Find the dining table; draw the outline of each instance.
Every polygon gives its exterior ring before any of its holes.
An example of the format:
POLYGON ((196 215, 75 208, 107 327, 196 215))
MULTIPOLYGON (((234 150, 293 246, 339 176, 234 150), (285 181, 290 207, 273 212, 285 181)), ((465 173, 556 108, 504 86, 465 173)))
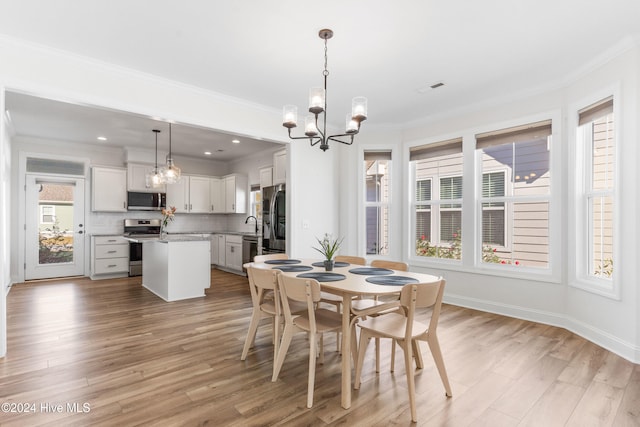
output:
POLYGON ((332 271, 326 271, 322 260, 314 259, 291 259, 269 260, 259 263, 253 263, 254 267, 260 268, 279 269, 283 275, 299 277, 312 278, 320 283, 322 291, 342 297, 342 317, 341 404, 343 408, 348 409, 351 405, 352 373, 351 340, 351 330, 350 326, 351 316, 352 299, 360 297, 371 297, 398 294, 404 284, 430 282, 437 280, 438 276, 407 271, 399 271, 375 267, 351 264, 344 262, 336 262, 332 271))

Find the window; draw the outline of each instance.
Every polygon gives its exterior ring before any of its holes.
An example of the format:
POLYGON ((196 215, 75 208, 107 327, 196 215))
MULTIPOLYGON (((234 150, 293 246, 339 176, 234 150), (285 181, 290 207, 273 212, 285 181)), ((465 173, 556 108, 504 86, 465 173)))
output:
POLYGON ((41 220, 40 221, 41 224, 54 224, 55 220, 55 206, 51 205, 40 205, 41 220))
POLYGON ((391 155, 391 151, 364 151, 364 158, 365 188, 365 216, 366 254, 381 255, 385 255, 389 253, 389 225, 390 198, 391 184, 390 179, 391 155))
MULTIPOLYGON (((504 202, 488 202, 482 204, 482 243, 488 245, 501 246, 505 246, 505 215, 504 202)), ((490 199, 505 196, 505 172, 491 172, 483 174, 482 191, 482 197, 490 199)))
POLYGON ((609 280, 613 277, 613 245, 614 237, 613 233, 615 174, 616 167, 615 160, 616 147, 614 135, 614 125, 613 98, 610 97, 579 111, 579 130, 578 134, 581 139, 583 156, 583 187, 581 193, 582 216, 586 219, 583 232, 587 239, 583 248, 584 253, 579 256, 587 261, 582 263, 587 270, 580 273, 593 278, 609 280))
POLYGON ((262 213, 262 203, 261 199, 262 193, 259 185, 251 185, 249 198, 250 202, 250 210, 249 215, 253 215, 258 223, 261 223, 262 213))
POLYGON ((551 120, 476 135, 476 151, 481 163, 482 183, 482 195, 480 199, 481 213, 482 259, 483 263, 497 263, 542 268, 549 268, 549 210, 551 193, 550 188, 550 162, 551 120))
POLYGON ((412 170, 415 189, 412 205, 415 242, 415 254, 421 257, 461 259, 462 205, 462 162, 462 138, 410 148, 410 163, 412 170))

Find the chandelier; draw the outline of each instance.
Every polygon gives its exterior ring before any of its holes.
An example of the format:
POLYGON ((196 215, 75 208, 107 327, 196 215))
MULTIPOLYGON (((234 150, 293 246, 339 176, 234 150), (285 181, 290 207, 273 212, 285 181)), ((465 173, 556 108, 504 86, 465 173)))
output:
POLYGON ((333 35, 333 31, 329 29, 323 29, 319 31, 319 37, 324 40, 325 45, 324 66, 323 74, 324 80, 324 88, 311 88, 309 98, 309 107, 308 111, 314 115, 305 116, 305 128, 304 132, 306 136, 295 137, 291 135, 291 129, 297 127, 297 107, 294 105, 285 105, 283 108, 283 126, 288 129, 288 134, 290 139, 309 139, 310 145, 314 146, 320 142, 319 148, 325 152, 329 147, 329 141, 334 141, 349 145, 353 144, 354 136, 359 133, 361 122, 367 119, 367 98, 363 97, 353 97, 351 114, 347 114, 346 121, 346 129, 344 134, 327 135, 326 128, 327 120, 326 116, 327 104, 326 100, 327 88, 327 78, 329 74, 327 67, 327 42, 333 35), (322 131, 318 125, 318 116, 323 113, 322 124, 322 131), (347 140, 339 139, 347 136, 347 140))

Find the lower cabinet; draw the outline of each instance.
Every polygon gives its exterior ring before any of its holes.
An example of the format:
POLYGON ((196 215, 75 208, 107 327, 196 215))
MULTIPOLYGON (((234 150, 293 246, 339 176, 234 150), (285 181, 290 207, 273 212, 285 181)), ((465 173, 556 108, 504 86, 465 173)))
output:
POLYGON ((91 236, 91 279, 102 279, 128 276, 129 268, 129 242, 119 235, 111 236, 91 236))
POLYGON ((223 270, 240 274, 244 274, 242 266, 242 236, 238 235, 224 234, 213 234, 211 239, 211 264, 223 270))
POLYGON ((226 241, 225 266, 230 269, 240 271, 242 271, 242 236, 234 235, 226 235, 226 241))
POLYGON ((225 266, 226 237, 224 234, 213 234, 211 238, 211 264, 217 266, 225 266))

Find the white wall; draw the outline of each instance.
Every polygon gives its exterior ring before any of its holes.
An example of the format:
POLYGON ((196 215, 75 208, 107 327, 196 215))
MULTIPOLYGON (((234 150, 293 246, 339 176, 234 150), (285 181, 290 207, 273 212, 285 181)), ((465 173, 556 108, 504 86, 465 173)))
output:
MULTIPOLYGON (((2 138, 0 141, 0 357, 6 354, 6 296, 9 290, 11 284, 10 271, 10 239, 11 235, 10 218, 11 174, 12 167, 11 140, 9 130, 3 113, 0 121, 0 134, 2 138)), ((0 111, 5 112, 4 99, 2 87, 0 85, 0 111)))

